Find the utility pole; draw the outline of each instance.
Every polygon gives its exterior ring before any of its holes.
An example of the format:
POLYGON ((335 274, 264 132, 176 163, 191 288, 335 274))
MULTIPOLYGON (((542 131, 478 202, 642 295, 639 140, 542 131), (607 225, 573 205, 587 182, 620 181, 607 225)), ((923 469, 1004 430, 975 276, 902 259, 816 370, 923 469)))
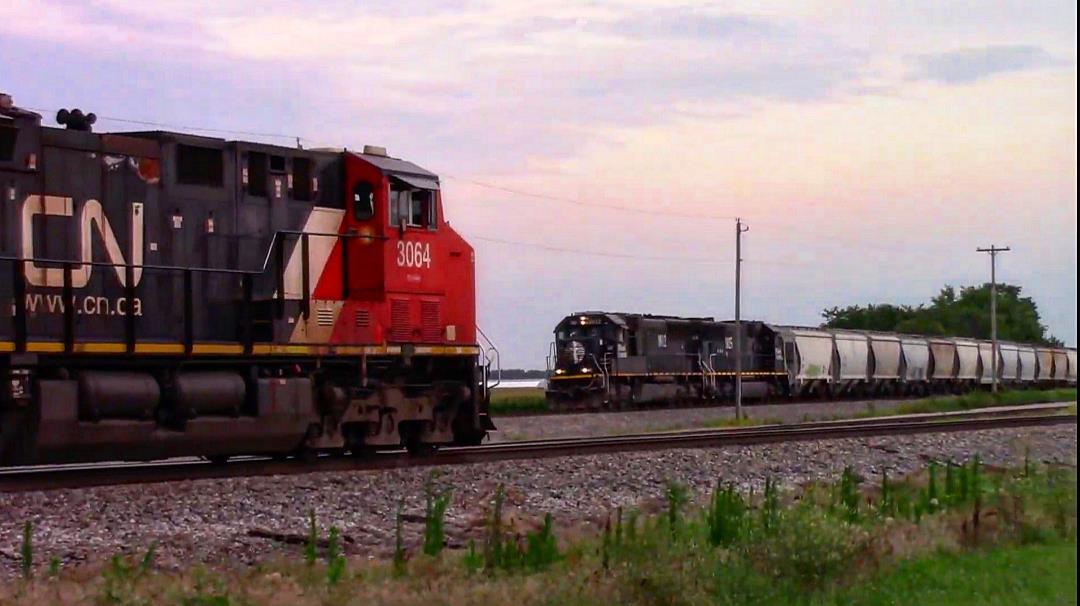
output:
POLYGON ((991 329, 992 351, 991 369, 992 375, 991 387, 992 393, 996 393, 998 388, 998 364, 999 350, 997 336, 996 307, 996 255, 1001 252, 1006 252, 1010 251, 1010 247, 997 247, 992 244, 989 248, 977 248, 977 252, 989 253, 991 260, 991 329))
POLYGON ((736 359, 735 370, 735 402, 737 419, 743 419, 742 400, 742 339, 740 305, 741 297, 741 237, 743 233, 749 230, 748 226, 743 225, 741 218, 736 218, 736 249, 735 272, 735 328, 736 332, 735 345, 735 355, 736 359))

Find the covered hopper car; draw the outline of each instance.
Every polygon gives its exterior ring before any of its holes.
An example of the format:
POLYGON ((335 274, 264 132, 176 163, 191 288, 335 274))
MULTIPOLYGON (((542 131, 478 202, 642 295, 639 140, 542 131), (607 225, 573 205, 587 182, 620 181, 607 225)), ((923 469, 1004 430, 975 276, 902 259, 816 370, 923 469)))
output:
POLYGON ((45 127, 39 114, 16 107, 9 96, 0 95, 0 408, 0 465, 201 455, 221 460, 232 455, 337 452, 401 446, 425 451, 442 444, 477 444, 493 427, 487 413, 484 353, 476 340, 473 248, 446 222, 438 175, 372 146, 359 151, 302 149, 160 131, 99 134, 92 131, 93 114, 61 111, 57 118, 67 128, 45 127))

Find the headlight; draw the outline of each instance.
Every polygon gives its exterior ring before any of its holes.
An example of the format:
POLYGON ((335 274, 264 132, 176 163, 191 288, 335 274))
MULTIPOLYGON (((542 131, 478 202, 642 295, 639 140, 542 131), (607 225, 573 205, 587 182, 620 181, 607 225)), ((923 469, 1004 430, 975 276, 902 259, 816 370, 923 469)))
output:
POLYGON ((559 375, 565 374, 566 371, 563 369, 556 369, 554 372, 554 374, 559 375))
POLYGON ((580 370, 581 373, 586 374, 591 372, 592 370, 588 367, 582 367, 580 370))

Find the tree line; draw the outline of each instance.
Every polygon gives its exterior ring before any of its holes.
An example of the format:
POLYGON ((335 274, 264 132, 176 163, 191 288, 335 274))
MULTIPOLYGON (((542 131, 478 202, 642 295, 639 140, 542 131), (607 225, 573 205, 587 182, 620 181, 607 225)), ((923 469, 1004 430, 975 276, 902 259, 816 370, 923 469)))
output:
MULTIPOLYGON (((826 320, 821 326, 831 328, 897 332, 933 336, 948 336, 991 339, 990 304, 990 283, 977 286, 963 286, 959 290, 947 285, 927 304, 912 305, 874 304, 827 308, 821 313, 826 320)), ((998 338, 1002 340, 1058 346, 1063 346, 1062 341, 1052 336, 1042 322, 1036 303, 1029 297, 1021 296, 1022 287, 1000 283, 997 287, 997 318, 998 338)))

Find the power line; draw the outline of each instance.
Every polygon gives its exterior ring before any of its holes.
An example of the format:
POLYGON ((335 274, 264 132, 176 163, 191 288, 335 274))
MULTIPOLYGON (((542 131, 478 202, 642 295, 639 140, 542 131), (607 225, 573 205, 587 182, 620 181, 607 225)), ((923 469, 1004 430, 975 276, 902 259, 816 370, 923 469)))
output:
MULTIPOLYGON (((609 252, 550 245, 539 243, 480 236, 467 233, 460 233, 469 241, 480 241, 505 245, 524 247, 553 252, 622 259, 663 262, 670 262, 712 265, 722 265, 732 263, 733 259, 706 259, 702 258, 638 255, 629 253, 609 252)), ((791 259, 769 260, 743 259, 742 264, 777 266, 790 266, 794 265, 809 266, 816 266, 817 264, 791 259)))
POLYGON ((469 240, 481 241, 506 245, 528 247, 553 252, 636 260, 710 264, 719 264, 730 263, 730 259, 706 259, 687 257, 674 257, 637 255, 633 254, 580 249, 556 246, 538 243, 527 242, 480 236, 472 234, 461 234, 469 240))
POLYGON ((442 177, 471 184, 481 187, 527 197, 571 204, 583 207, 600 208, 647 215, 714 220, 727 220, 734 219, 734 216, 697 213, 673 210, 654 210, 637 207, 599 202, 586 202, 579 199, 539 193, 508 187, 468 178, 442 173, 442 177))

